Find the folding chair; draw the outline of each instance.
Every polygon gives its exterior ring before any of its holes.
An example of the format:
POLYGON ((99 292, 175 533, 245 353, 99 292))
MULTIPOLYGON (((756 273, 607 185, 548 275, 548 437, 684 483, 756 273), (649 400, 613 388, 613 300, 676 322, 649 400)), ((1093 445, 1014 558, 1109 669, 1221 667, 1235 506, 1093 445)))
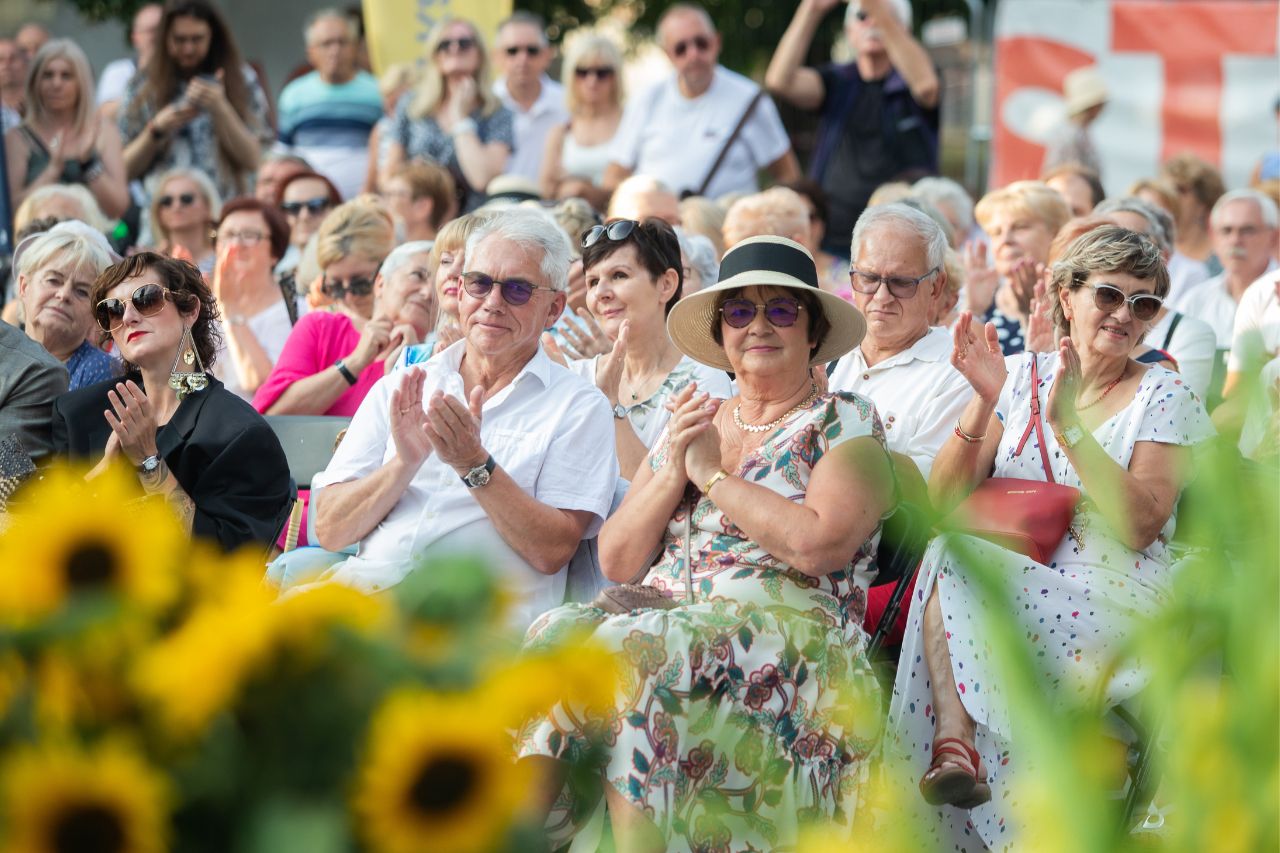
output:
MULTIPOLYGON (((292 478, 298 489, 309 489, 312 479, 328 465, 339 438, 352 421, 349 417, 296 415, 278 415, 265 417, 285 452, 292 478)), ((305 503, 300 499, 295 499, 287 524, 283 551, 293 550, 297 545, 305 503)))

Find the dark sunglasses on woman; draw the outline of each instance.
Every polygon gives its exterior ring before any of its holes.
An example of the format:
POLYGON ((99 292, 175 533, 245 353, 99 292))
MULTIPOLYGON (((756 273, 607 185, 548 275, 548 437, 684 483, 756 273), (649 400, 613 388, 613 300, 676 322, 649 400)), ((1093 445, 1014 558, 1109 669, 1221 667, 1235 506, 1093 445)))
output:
POLYGON ((707 52, 711 46, 711 41, 708 37, 701 35, 676 43, 673 48, 674 55, 678 58, 682 58, 688 51, 692 47, 703 53, 707 52))
POLYGON ((476 46, 476 39, 469 37, 462 37, 455 39, 445 39, 439 42, 436 49, 436 53, 444 53, 456 49, 457 52, 464 52, 476 46))
POLYGON ((619 242, 624 240, 628 237, 639 227, 640 223, 635 220, 625 219, 620 219, 604 225, 597 225, 588 230, 583 236, 581 244, 583 248, 588 248, 596 244, 603 237, 613 242, 619 242))
POLYGON ((322 284, 322 292, 331 299, 340 299, 347 294, 358 297, 367 296, 373 292, 375 281, 370 277, 359 277, 345 281, 325 279, 322 284))
POLYGON ((181 206, 185 207, 194 204, 196 200, 196 194, 192 193, 181 193, 176 196, 170 195, 164 195, 159 198, 158 202, 159 208, 169 208, 176 202, 181 206))
POLYGON ((304 209, 313 215, 321 213, 330 207, 330 200, 326 197, 317 197, 303 201, 285 202, 281 204, 282 211, 287 215, 299 215, 304 209))
MULTIPOLYGON (((130 300, 138 314, 144 317, 149 317, 156 314, 162 309, 166 299, 172 299, 172 293, 166 288, 157 284, 146 284, 137 288, 130 296, 130 300)), ((122 327, 126 306, 125 301, 116 298, 109 298, 101 301, 95 306, 94 313, 95 319, 102 330, 110 334, 122 327)))
POLYGON ((510 305, 519 306, 528 303, 535 290, 552 290, 553 288, 534 284, 521 279, 498 280, 481 272, 464 272, 461 277, 464 288, 469 295, 482 300, 486 298, 495 285, 499 285, 501 298, 510 305))
POLYGON ((1082 286, 1092 288, 1095 307, 1102 312, 1110 314, 1119 309, 1121 305, 1127 302, 1133 317, 1141 322, 1149 321, 1155 318, 1163 304, 1162 298, 1149 294, 1136 294, 1128 297, 1119 288, 1106 284, 1086 284, 1082 286))
POLYGON ((804 307, 799 301, 785 297, 775 297, 763 304, 755 303, 745 298, 736 297, 728 299, 721 305, 720 312, 725 323, 734 328, 743 328, 751 324, 755 318, 759 309, 763 309, 766 318, 770 324, 776 327, 789 327, 794 325, 804 307))
POLYGON ((615 75, 615 68, 604 66, 600 67, 578 67, 574 69, 574 74, 577 79, 586 79, 589 77, 594 77, 598 80, 603 81, 610 79, 615 75))

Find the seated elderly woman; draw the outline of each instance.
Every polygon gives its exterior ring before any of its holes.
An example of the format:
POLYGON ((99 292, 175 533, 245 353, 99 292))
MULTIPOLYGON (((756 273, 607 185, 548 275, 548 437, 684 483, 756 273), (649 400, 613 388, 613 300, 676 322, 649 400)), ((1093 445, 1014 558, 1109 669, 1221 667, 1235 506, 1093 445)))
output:
POLYGON ((732 395, 729 377, 723 370, 711 369, 682 354, 667 334, 666 318, 681 296, 681 254, 673 229, 663 221, 652 218, 644 221, 620 220, 591 228, 582 238, 587 306, 613 345, 608 354, 571 362, 568 366, 601 389, 613 410, 617 452, 622 476, 630 480, 669 421, 668 401, 690 383, 720 399, 732 395))
MULTIPOLYGON (((614 705, 601 711, 561 706, 520 730, 519 750, 543 775, 541 806, 564 806, 559 758, 581 754, 595 732, 607 733, 600 771, 619 849, 795 848, 799 814, 852 822, 861 773, 875 740, 878 691, 866 663, 861 623, 865 588, 882 518, 893 508, 893 478, 880 424, 871 403, 855 395, 821 393, 809 370, 853 349, 866 328, 858 309, 818 288, 815 262, 802 246, 784 238, 758 236, 726 253, 717 285, 681 299, 667 324, 680 351, 712 369, 735 371, 741 395, 721 402, 690 385, 672 398, 673 415, 620 508, 600 532, 600 560, 611 579, 641 583, 674 599, 674 608, 638 609, 614 616, 592 606, 568 605, 548 613, 530 629, 530 646, 555 641, 574 628, 593 628, 593 637, 630 662, 614 705)), ((575 803, 568 816, 553 815, 549 826, 578 828, 571 819, 591 814, 590 804, 575 803)))
POLYGON ((917 818, 935 838, 929 849, 963 849, 1029 841, 1013 823, 1012 805, 1032 768, 1011 735, 1009 707, 986 635, 994 607, 1023 624, 1047 695, 1064 700, 1096 694, 1109 707, 1133 695, 1143 686, 1140 668, 1125 665, 1113 676, 1116 646, 1137 622, 1156 613, 1168 594, 1175 507, 1190 467, 1192 446, 1212 436, 1212 427, 1198 399, 1174 372, 1136 362, 1131 353, 1157 312, 1170 281, 1158 248, 1146 236, 1110 225, 1082 235, 1053 267, 1050 292, 1060 345, 1054 352, 1002 357, 994 324, 978 327, 966 311, 954 331, 953 363, 974 389, 952 437, 935 460, 929 488, 940 508, 951 507, 991 476, 1052 481, 1079 489, 1085 498, 1047 564, 971 535, 949 534, 934 541, 925 554, 907 628, 890 711, 888 753, 920 774, 924 800, 954 808, 920 808, 917 818), (1002 602, 973 578, 980 565, 987 580, 1003 582, 1008 593, 1002 602))
POLYGON ((107 463, 125 463, 135 468, 144 491, 165 496, 193 535, 214 541, 227 551, 250 543, 266 547, 282 526, 292 505, 292 489, 286 457, 269 426, 248 404, 228 392, 209 372, 217 350, 217 308, 212 294, 194 265, 145 251, 110 267, 93 283, 96 322, 111 336, 128 369, 124 378, 91 385, 58 397, 53 406, 53 440, 56 451, 79 459, 100 460, 91 477, 107 463))
POLYGON ((60 223, 45 233, 28 237, 19 244, 14 255, 19 295, 22 305, 26 333, 66 366, 71 390, 110 378, 118 373, 118 362, 91 342, 97 335, 91 298, 94 281, 102 271, 120 259, 111 250, 104 236, 83 223, 72 220, 60 223))
POLYGON ((419 343, 435 326, 435 298, 429 263, 431 244, 421 241, 401 245, 386 258, 373 281, 373 297, 367 320, 360 312, 364 299, 348 290, 339 297, 335 312, 315 311, 302 318, 293 330, 270 376, 254 396, 253 406, 263 414, 322 415, 352 416, 373 384, 397 358, 402 347, 419 343))

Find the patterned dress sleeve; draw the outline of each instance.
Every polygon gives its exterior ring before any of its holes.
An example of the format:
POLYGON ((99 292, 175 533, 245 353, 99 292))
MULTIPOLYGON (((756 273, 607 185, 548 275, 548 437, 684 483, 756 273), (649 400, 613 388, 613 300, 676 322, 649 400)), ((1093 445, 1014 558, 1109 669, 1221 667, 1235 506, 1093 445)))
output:
POLYGON ((151 117, 151 109, 149 105, 141 103, 136 103, 144 78, 140 72, 132 78, 127 85, 121 108, 118 114, 118 124, 123 143, 127 144, 142 133, 151 117))
POLYGON ((1178 374, 1162 368, 1152 367, 1147 381, 1155 383, 1134 440, 1187 446, 1199 444, 1213 437, 1216 433, 1202 402, 1178 374))
POLYGON ((273 144, 274 138, 269 121, 267 99, 256 72, 250 66, 246 66, 244 70, 245 81, 249 94, 249 115, 245 117, 245 122, 252 135, 258 140, 264 151, 273 144))
POLYGON ((480 123, 481 139, 486 144, 496 142, 506 144, 513 152, 515 149, 514 122, 513 114, 505 107, 500 107, 480 123))

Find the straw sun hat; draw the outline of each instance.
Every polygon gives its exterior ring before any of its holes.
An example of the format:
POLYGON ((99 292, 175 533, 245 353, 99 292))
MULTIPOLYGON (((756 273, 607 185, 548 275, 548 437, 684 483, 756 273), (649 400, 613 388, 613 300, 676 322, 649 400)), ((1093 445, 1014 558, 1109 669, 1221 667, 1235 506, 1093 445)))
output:
MULTIPOLYGON (((672 341, 681 352, 702 364, 728 371, 733 370, 722 345, 715 341, 711 330, 721 321, 716 310, 717 297, 725 291, 754 286, 767 286, 791 289, 804 289, 817 297, 831 328, 810 360, 810 365, 824 364, 847 353, 859 344, 866 331, 865 319, 853 305, 819 288, 816 265, 812 256, 803 246, 789 239, 776 236, 759 236, 743 240, 727 252, 721 262, 718 282, 713 286, 684 297, 672 309, 667 319, 667 328, 672 341)), ((796 323, 807 322, 802 316, 796 323)))

